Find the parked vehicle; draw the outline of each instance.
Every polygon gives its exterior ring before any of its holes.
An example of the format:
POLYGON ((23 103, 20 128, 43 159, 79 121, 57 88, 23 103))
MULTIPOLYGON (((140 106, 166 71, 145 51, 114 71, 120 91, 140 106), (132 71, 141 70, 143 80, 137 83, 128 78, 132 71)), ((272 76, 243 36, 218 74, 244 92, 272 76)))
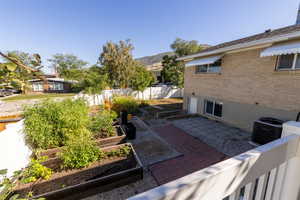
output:
POLYGON ((12 95, 14 93, 10 90, 4 89, 0 89, 0 97, 3 97, 12 95))

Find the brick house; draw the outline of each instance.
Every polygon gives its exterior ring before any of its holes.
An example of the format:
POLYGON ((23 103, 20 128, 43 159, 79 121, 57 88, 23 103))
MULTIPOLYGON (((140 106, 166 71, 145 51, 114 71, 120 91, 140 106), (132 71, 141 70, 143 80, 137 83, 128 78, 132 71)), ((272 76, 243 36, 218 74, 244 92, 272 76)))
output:
POLYGON ((73 84, 77 81, 67 80, 62 79, 64 78, 59 78, 55 75, 45 75, 45 77, 46 81, 39 79, 37 79, 29 80, 31 87, 31 92, 34 93, 68 93, 72 91, 72 84, 73 84))
POLYGON ((286 27, 275 30, 268 30, 263 33, 210 47, 196 54, 178 58, 186 63, 185 73, 184 94, 184 109, 191 113, 197 113, 204 116, 225 122, 246 130, 251 131, 253 122, 259 118, 264 116, 275 117, 286 120, 295 120, 300 107, 300 24, 286 27))

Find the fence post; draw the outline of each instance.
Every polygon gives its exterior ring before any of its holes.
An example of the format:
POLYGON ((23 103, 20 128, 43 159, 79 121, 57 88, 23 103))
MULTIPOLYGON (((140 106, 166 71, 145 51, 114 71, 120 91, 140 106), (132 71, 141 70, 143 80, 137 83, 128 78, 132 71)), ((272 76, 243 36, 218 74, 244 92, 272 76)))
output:
MULTIPOLYGON (((280 177, 277 178, 277 184, 279 181, 283 181, 282 184, 281 194, 279 199, 282 200, 282 199, 293 200, 299 200, 300 198, 300 192, 299 194, 300 188, 300 175, 299 171, 300 167, 300 154, 299 150, 300 148, 298 143, 298 151, 296 157, 288 161, 286 165, 286 169, 285 174, 282 179, 283 180, 278 180, 280 177)), ((293 134, 300 135, 300 122, 289 121, 289 122, 284 123, 283 126, 282 137, 288 136, 293 134)))

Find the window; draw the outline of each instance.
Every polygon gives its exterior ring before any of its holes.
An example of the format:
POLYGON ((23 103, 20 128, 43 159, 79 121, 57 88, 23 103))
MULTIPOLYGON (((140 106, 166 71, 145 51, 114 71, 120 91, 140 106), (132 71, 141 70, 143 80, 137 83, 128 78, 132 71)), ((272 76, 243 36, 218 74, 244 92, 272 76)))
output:
POLYGON ((38 92, 39 91, 43 91, 43 86, 42 82, 34 82, 33 81, 32 86, 33 91, 38 92))
POLYGON ((59 82, 50 82, 49 85, 49 90, 63 90, 63 83, 59 82))
POLYGON ((222 110, 223 104, 219 102, 215 101, 205 100, 205 114, 211 115, 216 117, 220 117, 221 119, 222 115, 222 110))
POLYGON ((283 55, 279 56, 277 66, 277 70, 293 70, 300 69, 300 55, 298 54, 289 54, 287 55, 283 55))
POLYGON ((200 65, 196 65, 196 73, 220 73, 221 69, 221 59, 219 59, 219 60, 212 64, 200 65))

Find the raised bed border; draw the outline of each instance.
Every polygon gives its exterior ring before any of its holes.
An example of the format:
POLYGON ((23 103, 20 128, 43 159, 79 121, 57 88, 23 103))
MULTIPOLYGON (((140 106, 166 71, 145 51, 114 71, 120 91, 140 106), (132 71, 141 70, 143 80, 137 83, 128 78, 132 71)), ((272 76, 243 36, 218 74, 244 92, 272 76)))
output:
MULTIPOLYGON (((126 142, 126 137, 127 137, 125 132, 123 128, 119 125, 117 125, 116 128, 117 129, 119 128, 122 134, 120 135, 110 137, 106 138, 102 138, 96 139, 94 140, 99 147, 102 148, 106 147, 111 146, 122 144, 126 142)), ((57 148, 53 148, 41 151, 40 154, 42 156, 49 156, 49 158, 52 158, 54 153, 55 154, 57 153, 64 147, 55 147, 57 148)))
MULTIPOLYGON (((83 198, 114 189, 137 181, 143 179, 143 166, 131 143, 120 144, 123 145, 128 145, 131 147, 133 156, 137 164, 136 167, 118 172, 113 174, 94 179, 94 180, 87 181, 83 183, 70 186, 60 189, 35 196, 31 197, 31 199, 44 198, 47 200, 57 200, 61 199, 66 200, 74 200, 83 198)), ((115 146, 105 147, 110 149, 115 146)), ((6 199, 8 200, 10 198, 10 197, 6 199)), ((121 145, 114 145, 119 146, 121 145)))

